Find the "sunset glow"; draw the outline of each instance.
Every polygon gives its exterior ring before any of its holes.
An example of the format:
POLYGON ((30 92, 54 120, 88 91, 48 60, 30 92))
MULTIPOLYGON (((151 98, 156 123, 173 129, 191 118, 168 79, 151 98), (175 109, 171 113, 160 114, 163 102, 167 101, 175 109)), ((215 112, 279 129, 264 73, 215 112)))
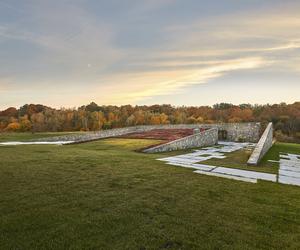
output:
POLYGON ((202 1, 153 0, 133 1, 38 1, 5 1, 0 1, 0 107, 19 106, 25 103, 41 103, 57 107, 73 107, 94 101, 100 104, 152 104, 170 103, 174 105, 211 105, 217 102, 244 103, 269 103, 298 101, 300 90, 300 1, 240 1, 202 1))

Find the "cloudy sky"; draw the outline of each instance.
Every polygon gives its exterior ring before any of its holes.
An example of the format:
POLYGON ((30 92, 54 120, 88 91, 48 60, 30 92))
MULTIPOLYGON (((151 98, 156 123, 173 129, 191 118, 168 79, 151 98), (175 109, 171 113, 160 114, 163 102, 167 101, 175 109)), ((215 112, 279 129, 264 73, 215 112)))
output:
POLYGON ((55 107, 70 107, 79 106, 94 101, 99 104, 154 104, 170 103, 176 105, 210 105, 221 102, 242 103, 272 103, 300 101, 300 1, 280 0, 221 0, 105 0, 0 0, 0 108, 22 105, 26 103, 40 103, 55 107))

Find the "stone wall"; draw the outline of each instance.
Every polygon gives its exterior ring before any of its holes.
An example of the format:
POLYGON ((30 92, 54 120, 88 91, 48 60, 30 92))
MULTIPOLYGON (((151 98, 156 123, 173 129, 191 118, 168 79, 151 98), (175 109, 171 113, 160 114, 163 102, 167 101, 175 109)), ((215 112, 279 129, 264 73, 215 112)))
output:
POLYGON ((184 149, 199 147, 210 146, 217 144, 218 140, 218 129, 216 128, 212 128, 205 131, 201 132, 182 138, 173 141, 144 150, 143 152, 147 153, 151 153, 164 152, 177 150, 184 149))
POLYGON ((156 125, 145 125, 129 127, 113 129, 97 131, 98 132, 87 132, 83 134, 72 134, 61 136, 47 138, 43 138, 36 141, 73 141, 77 143, 118 136, 123 135, 130 133, 147 131, 155 129, 184 129, 191 128, 189 129, 202 128, 208 129, 211 128, 216 128, 219 130, 223 130, 227 131, 227 140, 232 141, 242 141, 257 142, 259 139, 260 127, 260 123, 221 123, 217 124, 194 124, 156 125))
POLYGON ((89 141, 106 138, 119 136, 122 135, 135 132, 140 131, 138 127, 124 127, 126 128, 121 128, 105 130, 98 131, 92 132, 86 132, 82 134, 78 134, 74 133, 75 134, 69 134, 61 136, 37 139, 36 141, 74 141, 75 143, 79 143, 89 141))
POLYGON ((209 126, 213 127, 217 127, 219 130, 223 130, 227 131, 227 140, 229 141, 233 141, 237 142, 239 141, 252 142, 256 142, 259 140, 260 136, 260 127, 261 129, 260 123, 224 123, 220 124, 213 124, 209 126))
POLYGON ((260 139, 250 157, 247 163, 249 165, 257 165, 263 157, 268 151, 272 146, 273 140, 273 127, 272 123, 269 123, 263 134, 260 139))
POLYGON ((178 124, 162 125, 142 126, 138 126, 139 128, 143 127, 143 129, 150 129, 148 130, 155 129, 178 129, 183 128, 181 129, 188 128, 192 129, 199 128, 203 128, 207 129, 212 128, 216 128, 219 130, 223 130, 227 131, 227 140, 230 141, 241 141, 254 142, 258 142, 258 141, 260 137, 260 127, 261 129, 260 123, 252 122, 250 123, 228 123, 206 124, 178 124))

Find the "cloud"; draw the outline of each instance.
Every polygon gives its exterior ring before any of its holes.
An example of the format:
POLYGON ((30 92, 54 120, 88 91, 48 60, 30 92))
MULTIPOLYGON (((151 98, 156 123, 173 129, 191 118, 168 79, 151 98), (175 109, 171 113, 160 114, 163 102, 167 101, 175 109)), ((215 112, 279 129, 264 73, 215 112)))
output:
POLYGON ((107 23, 99 21, 97 17, 88 12, 79 3, 70 5, 66 2, 42 1, 32 5, 27 5, 23 11, 26 15, 21 22, 7 23, 0 25, 0 40, 14 41, 15 40, 34 46, 37 52, 34 56, 38 58, 39 64, 49 68, 49 73, 52 74, 52 67, 56 70, 63 68, 66 74, 73 74, 73 76, 80 77, 81 72, 85 70, 82 65, 92 64, 100 71, 123 56, 123 52, 112 45, 115 32, 111 26, 107 23))
MULTIPOLYGON (((36 91, 31 95, 42 96, 40 93, 46 90, 54 98, 61 93, 73 101, 72 105, 92 99, 101 103, 112 104, 135 103, 158 96, 178 93, 194 85, 202 84, 234 72, 258 69, 273 71, 280 70, 294 74, 299 72, 300 40, 300 22, 298 5, 280 8, 274 4, 268 5, 268 9, 245 9, 241 11, 235 8, 228 12, 206 15, 201 15, 192 11, 193 4, 186 4, 186 11, 195 14, 182 19, 182 12, 175 8, 178 2, 174 0, 147 0, 145 1, 132 1, 120 4, 110 3, 95 3, 89 7, 89 1, 76 1, 71 4, 67 1, 39 1, 34 4, 25 4, 17 8, 12 4, 8 4, 7 11, 17 9, 20 17, 11 22, 0 22, 0 44, 12 44, 11 52, 7 58, 0 60, 0 74, 11 75, 15 83, 14 88, 18 89, 34 87, 36 91), (34 46, 34 54, 22 57, 16 51, 21 43, 25 48, 34 46), (111 7, 122 8, 121 18, 112 11, 111 7), (171 6, 172 13, 167 12, 171 6), (106 8, 110 13, 105 13, 106 8)), ((28 99, 32 98, 29 93, 28 99)))
MULTIPOLYGON (((134 102, 160 95, 170 94, 178 91, 188 86, 195 84, 207 83, 212 79, 228 74, 234 71, 243 70, 265 68, 271 70, 284 64, 283 68, 296 71, 296 67, 290 59, 286 60, 288 52, 293 57, 299 56, 300 41, 300 35, 299 31, 300 25, 300 20, 296 11, 291 13, 282 13, 281 17, 274 13, 258 13, 257 15, 241 13, 240 15, 234 15, 209 18, 205 20, 197 21, 193 24, 176 27, 169 27, 165 30, 166 34, 174 43, 170 44, 168 48, 143 54, 143 58, 135 58, 126 65, 125 69, 132 73, 135 71, 140 73, 151 72, 146 76, 153 81, 149 84, 144 78, 140 83, 142 91, 131 89, 125 94, 117 95, 114 100, 121 100, 125 99, 134 102), (162 71, 166 75, 173 71, 181 73, 179 77, 170 76, 169 80, 152 79, 151 75, 157 74, 162 71)), ((124 81, 124 85, 129 85, 128 81, 124 81)), ((130 81, 130 77, 126 80, 130 81)))
POLYGON ((138 1, 135 5, 133 9, 133 13, 134 12, 139 14, 142 13, 159 9, 163 7, 165 7, 174 3, 175 3, 175 0, 145 0, 141 1, 138 1))
MULTIPOLYGON (((192 24, 181 27, 173 27, 165 30, 166 34, 174 43, 170 44, 168 48, 151 51, 143 53, 142 57, 138 54, 133 54, 133 56, 122 70, 129 73, 127 75, 119 72, 122 79, 122 86, 115 83, 121 94, 112 94, 109 99, 119 103, 128 102, 133 103, 160 95, 167 95, 176 93, 191 85, 207 83, 211 80, 239 70, 246 70, 264 68, 272 69, 282 63, 282 58, 286 58, 287 53, 293 50, 296 56, 300 47, 299 38, 296 29, 300 24, 298 18, 283 16, 276 21, 272 21, 273 14, 264 13, 264 16, 248 16, 250 15, 225 16, 218 18, 210 19, 192 24), (275 30, 277 25, 281 25, 281 29, 275 30)), ((290 63, 285 61, 286 67, 294 70, 294 67, 289 67, 290 63)), ((107 80, 107 82, 118 82, 118 80, 107 80)), ((114 93, 112 88, 110 93, 114 93)))
MULTIPOLYGON (((206 83, 210 80, 216 78, 233 71, 242 70, 253 69, 269 65, 270 63, 261 58, 257 57, 258 58, 242 58, 235 60, 219 62, 214 65, 204 67, 195 71, 194 70, 176 71, 165 71, 158 74, 156 71, 152 72, 135 74, 123 78, 127 80, 120 85, 119 84, 118 93, 111 94, 110 99, 115 103, 138 102, 138 101, 160 95, 168 95, 176 93, 186 87, 193 85, 206 83), (139 82, 143 82, 143 84, 138 84, 139 82)), ((114 92, 110 88, 109 92, 114 92)), ((113 82, 113 79, 108 81, 113 82)))
POLYGON ((0 93, 3 93, 13 89, 12 87, 13 83, 12 84, 12 79, 11 79, 7 77, 1 77, 0 75, 0 93))
POLYGON ((299 16, 300 6, 287 3, 284 8, 273 5, 273 8, 263 9, 259 9, 252 11, 247 10, 237 11, 233 11, 228 14, 206 17, 200 17, 188 24, 170 26, 165 28, 165 32, 174 42, 169 47, 170 52, 175 56, 182 55, 187 52, 191 56, 195 55, 212 56, 212 57, 239 53, 239 56, 248 53, 268 52, 299 48, 300 30, 300 20, 299 16))
POLYGON ((293 42, 291 42, 287 44, 275 47, 268 48, 257 50, 258 51, 278 51, 285 50, 296 49, 300 48, 300 43, 299 41, 295 42, 291 41, 293 42))

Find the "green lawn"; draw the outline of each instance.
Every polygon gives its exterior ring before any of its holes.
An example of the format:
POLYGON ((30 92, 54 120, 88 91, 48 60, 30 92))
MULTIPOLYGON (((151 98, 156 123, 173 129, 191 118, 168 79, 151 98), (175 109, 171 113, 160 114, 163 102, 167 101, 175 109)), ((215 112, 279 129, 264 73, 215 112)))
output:
POLYGON ((38 133, 40 132, 34 133, 29 133, 31 132, 22 133, 13 132, 9 133, 0 133, 0 142, 15 141, 26 141, 34 139, 45 138, 49 137, 58 136, 69 134, 78 133, 85 133, 83 132, 44 132, 38 133))
POLYGON ((279 159, 279 153, 289 153, 300 154, 300 144, 284 143, 278 142, 273 145, 273 146, 268 152, 262 160, 261 164, 269 164, 268 161, 269 160, 274 160, 278 161, 279 159))
POLYGON ((155 142, 147 140, 121 139, 108 139, 84 144, 60 146, 54 145, 33 145, 0 147, 0 249, 7 249, 300 249, 300 187, 261 181, 255 184, 195 174, 192 170, 168 165, 155 159, 169 154, 145 154, 134 151, 155 142))

